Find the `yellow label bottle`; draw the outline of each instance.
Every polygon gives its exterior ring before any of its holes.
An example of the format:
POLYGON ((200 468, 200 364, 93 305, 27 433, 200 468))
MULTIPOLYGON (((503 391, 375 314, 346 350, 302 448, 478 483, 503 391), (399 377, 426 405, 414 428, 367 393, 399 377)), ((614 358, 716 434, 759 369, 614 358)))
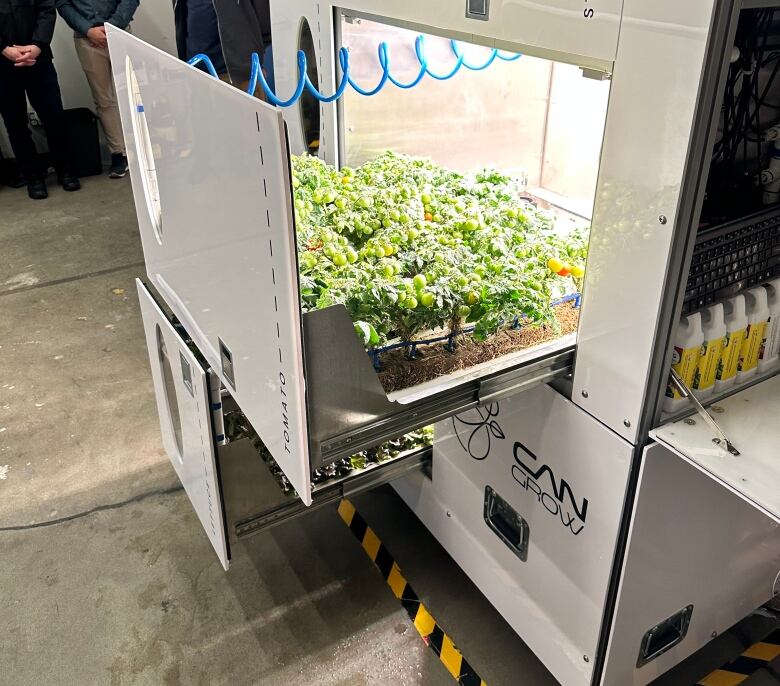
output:
POLYGON ((767 291, 762 286, 748 290, 745 294, 748 323, 745 339, 741 348, 738 365, 738 381, 743 381, 755 374, 764 342, 766 329, 770 314, 768 303, 767 291))
POLYGON ((770 282, 766 285, 768 298, 769 318, 764 336, 765 342, 762 352, 759 357, 759 371, 763 372, 768 370, 775 366, 780 360, 780 277, 770 282))
POLYGON ((737 295, 724 303, 724 308, 726 327, 726 339, 720 362, 717 367, 716 376, 716 389, 720 391, 735 383, 740 354, 744 340, 748 322, 747 320, 745 299, 744 295, 737 295))
MULTIPOLYGON (((704 340, 703 335, 701 313, 697 312, 684 318, 679 322, 675 336, 675 341, 672 356, 672 366, 688 387, 692 387, 698 367, 704 340)), ((667 412, 673 412, 686 401, 669 382, 667 386, 664 408, 667 412)))
POLYGON ((711 306, 702 312, 702 325, 704 338, 697 370, 693 381, 692 388, 696 396, 700 398, 706 397, 714 390, 717 371, 721 361, 726 341, 726 327, 724 315, 724 308, 722 302, 711 306))

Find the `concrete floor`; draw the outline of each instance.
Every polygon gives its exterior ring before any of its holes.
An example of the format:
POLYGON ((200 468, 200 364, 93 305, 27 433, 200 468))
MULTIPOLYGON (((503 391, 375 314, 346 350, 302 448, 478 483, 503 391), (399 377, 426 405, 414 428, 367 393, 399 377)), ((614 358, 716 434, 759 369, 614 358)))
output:
MULTIPOLYGON (((11 684, 226 684, 362 686, 368 684, 444 686, 455 683, 410 626, 408 618, 332 508, 324 508, 233 547, 233 565, 223 573, 162 450, 133 280, 143 269, 129 180, 113 181, 104 177, 85 179, 83 192, 67 195, 54 186, 48 201, 32 203, 23 190, 0 189, 0 430, 0 682, 11 684)), ((389 488, 356 499, 359 508, 395 553, 413 586, 489 685, 553 685, 555 681, 389 488)), ((665 685, 684 684, 739 652, 743 641, 725 636, 711 646, 700 664, 685 663, 683 675, 665 679, 665 685)))

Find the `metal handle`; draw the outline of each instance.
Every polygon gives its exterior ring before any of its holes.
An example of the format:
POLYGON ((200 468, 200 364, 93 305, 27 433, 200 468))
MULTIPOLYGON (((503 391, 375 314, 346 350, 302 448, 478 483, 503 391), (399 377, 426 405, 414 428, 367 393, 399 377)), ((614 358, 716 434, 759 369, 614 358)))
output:
POLYGON ((729 440, 712 416, 708 412, 688 387, 676 371, 672 368, 670 374, 672 384, 682 397, 689 399, 694 406, 697 412, 713 431, 715 435, 713 442, 722 447, 734 456, 739 456, 740 452, 736 448, 729 440))
POLYGON ((505 500, 492 488, 488 485, 485 489, 484 514, 484 519, 486 523, 515 555, 523 561, 527 561, 530 532, 530 528, 526 520, 505 500))
POLYGON ((659 656, 681 642, 687 634, 694 606, 690 604, 670 617, 649 629, 642 638, 637 664, 637 668, 641 667, 659 656))

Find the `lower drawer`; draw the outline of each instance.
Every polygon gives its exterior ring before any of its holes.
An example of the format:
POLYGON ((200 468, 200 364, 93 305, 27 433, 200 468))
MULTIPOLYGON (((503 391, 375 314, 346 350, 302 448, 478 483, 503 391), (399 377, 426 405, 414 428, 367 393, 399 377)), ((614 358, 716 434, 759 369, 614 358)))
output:
POLYGON ((414 474, 393 484, 400 495, 477 586, 561 684, 586 686, 592 682, 633 451, 630 445, 550 387, 542 386, 436 424, 431 480, 414 474))
POLYGON ((780 591, 780 524, 752 504, 661 444, 653 443, 645 449, 632 521, 601 685, 606 686, 645 686, 729 628, 780 591))
POLYGON ((261 445, 248 439, 229 443, 224 406, 231 402, 221 385, 220 380, 140 281, 138 290, 164 448, 223 566, 227 569, 230 563, 230 540, 255 533, 308 511, 312 507, 337 501, 343 497, 390 481, 430 463, 431 449, 422 432, 387 444, 382 458, 361 468, 350 468, 349 462, 331 465, 324 475, 320 469, 310 474, 311 504, 307 507, 290 487, 261 445))

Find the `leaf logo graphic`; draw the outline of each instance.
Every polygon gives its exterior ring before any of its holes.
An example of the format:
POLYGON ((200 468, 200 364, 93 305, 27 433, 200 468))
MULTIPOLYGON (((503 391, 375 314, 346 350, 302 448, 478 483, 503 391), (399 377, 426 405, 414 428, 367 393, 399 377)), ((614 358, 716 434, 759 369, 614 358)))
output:
POLYGON ((495 419, 499 414, 499 403, 491 403, 483 407, 479 407, 452 418, 454 431, 461 446, 473 459, 481 461, 487 458, 490 452, 492 439, 504 440, 506 437, 501 427, 495 419))

